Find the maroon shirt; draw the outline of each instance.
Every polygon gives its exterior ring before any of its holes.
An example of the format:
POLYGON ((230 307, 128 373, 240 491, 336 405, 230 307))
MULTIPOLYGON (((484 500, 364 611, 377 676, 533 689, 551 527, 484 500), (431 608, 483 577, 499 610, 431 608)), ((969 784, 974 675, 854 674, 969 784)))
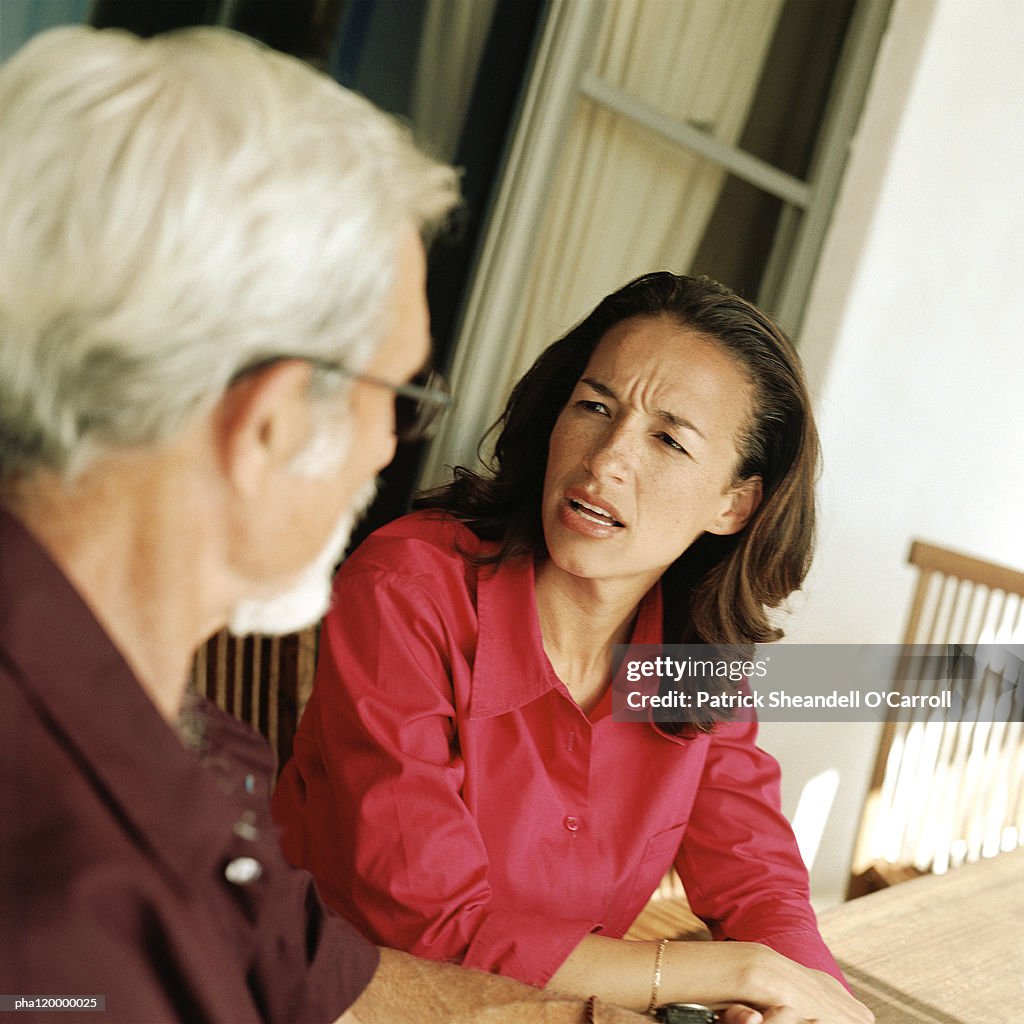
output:
POLYGON ((377 950, 320 903, 309 875, 285 865, 267 806, 273 759, 268 746, 251 730, 206 702, 200 705, 205 726, 202 755, 186 748, 158 712, 76 591, 18 522, 0 508, 0 943, 0 993, 7 995, 103 995, 107 1012, 59 1012, 60 1024, 111 1022, 314 1022, 334 1020, 357 998, 377 969, 377 950))

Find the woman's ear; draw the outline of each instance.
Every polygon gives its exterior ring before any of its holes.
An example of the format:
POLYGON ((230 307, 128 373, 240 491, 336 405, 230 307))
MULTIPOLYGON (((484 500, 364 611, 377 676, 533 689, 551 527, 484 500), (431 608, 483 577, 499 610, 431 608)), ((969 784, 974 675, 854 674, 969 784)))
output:
POLYGON ((757 475, 747 478, 730 488, 725 495, 726 503, 707 529, 708 532, 720 535, 731 535, 740 531, 749 521, 761 503, 763 495, 763 485, 761 476, 757 475))
POLYGON ((308 440, 314 428, 308 394, 310 367, 301 361, 293 360, 274 364, 237 382, 224 393, 214 413, 217 449, 222 471, 239 492, 249 495, 256 494, 281 467, 289 465, 308 440))

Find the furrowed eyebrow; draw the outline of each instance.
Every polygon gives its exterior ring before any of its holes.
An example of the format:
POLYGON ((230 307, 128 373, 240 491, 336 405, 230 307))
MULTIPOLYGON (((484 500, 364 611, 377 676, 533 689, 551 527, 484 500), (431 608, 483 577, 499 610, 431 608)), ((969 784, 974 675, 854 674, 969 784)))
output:
MULTIPOLYGON (((706 437, 703 433, 692 421, 665 410, 655 410, 655 415, 668 424, 676 428, 693 432, 706 441, 706 437)), ((615 401, 620 401, 618 395, 608 386, 592 378, 584 377, 579 381, 598 393, 615 401)))
POLYGON ((589 377, 582 377, 579 382, 585 384, 598 393, 618 401, 618 397, 612 389, 605 385, 589 377))
POLYGON ((658 417, 676 428, 693 432, 706 441, 707 439, 703 432, 690 421, 665 410, 656 410, 655 413, 658 417))

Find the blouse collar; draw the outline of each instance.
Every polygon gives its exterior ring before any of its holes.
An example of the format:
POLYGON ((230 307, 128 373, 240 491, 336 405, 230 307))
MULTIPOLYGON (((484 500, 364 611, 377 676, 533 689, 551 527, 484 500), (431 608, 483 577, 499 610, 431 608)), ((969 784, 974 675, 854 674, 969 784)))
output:
MULTIPOLYGON (((469 709, 469 718, 485 718, 504 714, 522 707, 561 685, 544 650, 536 604, 534 563, 532 558, 520 558, 480 570, 477 585, 478 637, 469 709)), ((642 600, 630 640, 631 644, 660 643, 662 631, 661 590, 657 583, 642 600)))

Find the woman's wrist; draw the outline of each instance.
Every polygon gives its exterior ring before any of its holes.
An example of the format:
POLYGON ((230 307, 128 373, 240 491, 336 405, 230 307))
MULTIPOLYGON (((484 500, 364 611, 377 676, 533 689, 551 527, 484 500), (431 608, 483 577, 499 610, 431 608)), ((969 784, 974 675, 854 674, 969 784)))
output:
POLYGON ((775 984, 771 961, 779 955, 759 943, 673 941, 665 950, 659 1002, 696 1002, 700 1003, 753 1002, 759 1005, 773 1005, 782 994, 775 984))

